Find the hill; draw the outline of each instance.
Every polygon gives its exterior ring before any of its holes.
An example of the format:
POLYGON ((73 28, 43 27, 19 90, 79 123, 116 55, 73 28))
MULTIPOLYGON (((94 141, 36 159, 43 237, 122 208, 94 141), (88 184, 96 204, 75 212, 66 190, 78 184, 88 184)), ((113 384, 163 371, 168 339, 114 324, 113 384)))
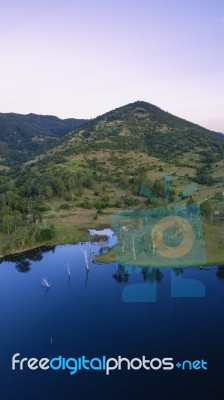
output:
POLYGON ((163 160, 170 160, 173 162, 183 161, 183 155, 187 155, 187 159, 195 157, 201 162, 207 163, 217 161, 223 158, 224 152, 224 135, 206 129, 168 113, 155 106, 145 102, 138 101, 136 102, 116 109, 101 116, 87 122, 84 127, 77 129, 67 138, 63 142, 63 147, 60 153, 71 154, 77 150, 82 152, 90 150, 108 149, 109 150, 126 150, 143 151, 152 156, 156 156, 163 160))
POLYGON ((55 176, 62 181, 61 192, 65 193, 71 189, 73 180, 77 189, 81 184, 85 192, 92 197, 93 192, 102 192, 103 185, 110 186, 113 200, 120 198, 119 193, 122 187, 124 197, 126 189, 133 194, 138 193, 140 181, 145 182, 149 180, 161 179, 163 172, 172 172, 179 191, 192 180, 212 190, 222 185, 223 179, 219 164, 224 158, 224 136, 172 115, 151 104, 139 101, 114 110, 87 122, 57 142, 57 144, 41 157, 31 171, 35 176, 39 176, 39 182, 43 179, 52 187, 55 176), (215 172, 219 167, 219 175, 215 172), (91 187, 96 189, 91 192, 91 187))
POLYGON ((42 152, 58 139, 62 137, 82 124, 85 120, 73 119, 60 119, 54 116, 41 115, 31 114, 25 115, 13 113, 0 113, 0 156, 1 164, 9 166, 23 163, 36 155, 42 152))
MULTIPOLYGON (((138 102, 119 108, 86 122, 68 134, 54 141, 54 145, 28 163, 6 170, 0 171, 0 233, 2 244, 2 253, 14 252, 19 248, 34 246, 38 243, 47 244, 69 242, 86 238, 86 228, 109 225, 109 214, 114 210, 120 210, 128 208, 139 208, 156 207, 167 202, 163 177, 166 172, 172 175, 172 182, 168 203, 177 204, 183 202, 202 202, 209 198, 213 208, 223 207, 224 177, 224 136, 174 116, 148 103, 138 102), (141 191, 142 185, 158 199, 149 199, 141 191), (197 183, 197 189, 192 193, 187 189, 192 182, 197 183)), ((217 237, 214 241, 218 247, 220 232, 215 230, 217 237)), ((215 255, 219 250, 211 248, 215 255)))

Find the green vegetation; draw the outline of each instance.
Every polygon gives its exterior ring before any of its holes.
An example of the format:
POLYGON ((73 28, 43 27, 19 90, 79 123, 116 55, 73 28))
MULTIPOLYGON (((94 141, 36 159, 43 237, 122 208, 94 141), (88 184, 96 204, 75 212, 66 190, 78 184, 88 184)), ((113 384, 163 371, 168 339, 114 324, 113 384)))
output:
MULTIPOLYGON (((211 230, 213 236, 222 231, 222 224, 214 227, 210 217, 215 209, 224 210, 223 198, 224 186, 224 135, 215 133, 171 115, 148 103, 137 102, 112 111, 91 121, 60 120, 55 117, 27 116, 19 116, 15 114, 0 114, 0 153, 2 164, 9 167, 0 169, 0 254, 2 255, 45 244, 53 244, 88 240, 87 228, 109 226, 109 214, 115 209, 156 207, 166 203, 166 188, 163 181, 164 172, 172 174, 173 178, 169 195, 169 204, 201 202, 201 212, 207 227, 207 231, 211 230), (188 194, 186 189, 192 182, 196 182, 198 186, 195 192, 188 194), (73 124, 79 125, 72 134, 64 135, 73 124), (142 186, 155 197, 150 199, 141 190, 142 186), (10 142, 13 142, 10 152, 7 150, 10 142), (17 128, 15 137, 15 124, 17 128), (41 153, 41 157, 35 156, 41 153)), ((220 246, 219 253, 223 251, 220 246)))
POLYGON ((55 144, 56 140, 67 134, 72 130, 85 122, 84 120, 72 119, 67 119, 63 120, 53 116, 45 116, 33 114, 24 115, 12 113, 0 113, 0 164, 7 166, 19 165, 31 159, 36 155, 40 154, 49 147, 55 144))
POLYGON ((200 206, 201 214, 205 219, 207 221, 208 221, 212 214, 212 210, 213 211, 211 202, 209 200, 205 200, 207 201, 202 202, 200 206))

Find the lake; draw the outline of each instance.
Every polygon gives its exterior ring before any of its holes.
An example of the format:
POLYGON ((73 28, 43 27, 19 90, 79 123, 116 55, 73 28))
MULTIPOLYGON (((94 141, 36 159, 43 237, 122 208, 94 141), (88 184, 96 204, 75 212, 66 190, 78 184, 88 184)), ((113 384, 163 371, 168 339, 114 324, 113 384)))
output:
POLYGON ((1 399, 6 400, 100 399, 105 400, 119 399, 188 400, 197 399, 224 400, 223 375, 224 349, 224 267, 216 265, 204 268, 188 268, 172 270, 171 268, 155 269, 124 268, 116 263, 102 265, 91 262, 94 255, 104 250, 99 243, 75 244, 39 249, 4 259, 0 265, 0 307, 1 329, 0 365, 1 399), (120 355, 129 359, 140 358, 144 355, 151 359, 169 357, 173 358, 174 364, 187 360, 205 360, 208 364, 208 369, 192 370, 175 368, 171 371, 157 370, 115 370, 106 375, 105 371, 82 370, 71 376, 68 370, 31 370, 24 366, 24 370, 12 370, 12 356, 16 353, 20 353, 21 357, 52 358, 61 355, 66 358, 72 357, 77 358, 83 355, 90 358, 103 356, 116 358, 120 355), (205 297, 172 297, 171 283, 175 276, 182 279, 196 279, 205 289, 205 297), (122 297, 126 288, 138 283, 145 291, 156 287, 156 300, 147 302, 132 301, 124 302, 122 297), (86 271, 84 255, 81 249, 86 250, 89 262, 89 272, 86 271), (42 277, 46 277, 52 286, 48 290, 41 283, 42 277), (71 277, 69 277, 66 266, 70 262, 71 277))

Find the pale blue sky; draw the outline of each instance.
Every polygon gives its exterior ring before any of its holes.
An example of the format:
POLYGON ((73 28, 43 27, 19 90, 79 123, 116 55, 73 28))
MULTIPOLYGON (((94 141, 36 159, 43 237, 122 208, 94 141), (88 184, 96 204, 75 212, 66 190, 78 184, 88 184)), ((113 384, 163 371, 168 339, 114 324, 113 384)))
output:
POLYGON ((68 117, 85 118, 94 117, 116 107, 138 100, 147 101, 175 114, 214 130, 224 131, 224 1, 218 0, 122 0, 90 0, 32 0, 0 0, 0 83, 1 87, 0 112, 9 112, 51 114, 64 118, 68 117))

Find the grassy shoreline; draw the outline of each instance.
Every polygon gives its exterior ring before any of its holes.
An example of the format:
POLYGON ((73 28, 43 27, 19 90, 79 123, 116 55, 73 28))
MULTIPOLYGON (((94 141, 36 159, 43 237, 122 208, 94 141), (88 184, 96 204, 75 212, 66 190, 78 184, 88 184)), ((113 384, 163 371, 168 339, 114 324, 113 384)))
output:
MULTIPOLYGON (((96 214, 96 210, 77 210, 72 213, 61 213, 57 215, 52 215, 46 216, 46 222, 47 226, 52 223, 55 225, 55 235, 52 239, 32 244, 31 246, 27 246, 14 249, 11 249, 4 254, 0 255, 0 260, 7 256, 23 253, 41 247, 49 247, 67 244, 74 244, 82 242, 101 240, 103 238, 90 236, 87 229, 102 229, 110 227, 110 217, 113 212, 118 211, 116 208, 111 210, 106 210, 101 214, 96 214)), ((217 264, 224 264, 224 246, 220 247, 220 238, 223 233, 223 223, 211 222, 209 223, 204 223, 204 233, 207 261, 206 265, 217 264)), ((113 247, 105 255, 95 256, 94 261, 95 262, 103 264, 115 262, 116 260, 113 247)))
MULTIPOLYGON (((110 223, 109 219, 111 212, 106 212, 97 216, 96 220, 96 211, 93 210, 85 212, 78 210, 76 212, 71 214, 67 213, 61 213, 55 216, 50 215, 46 220, 45 223, 47 227, 53 223, 55 230, 55 234, 53 238, 49 240, 34 243, 28 246, 20 247, 12 249, 12 248, 3 253, 2 248, 7 238, 5 235, 0 238, 1 242, 0 259, 10 255, 22 253, 36 248, 43 247, 49 247, 58 245, 69 244, 73 244, 81 242, 85 242, 93 240, 93 237, 88 234, 88 229, 102 229, 108 227, 110 223)), ((96 237, 94 240, 100 240, 100 237, 96 237)))

